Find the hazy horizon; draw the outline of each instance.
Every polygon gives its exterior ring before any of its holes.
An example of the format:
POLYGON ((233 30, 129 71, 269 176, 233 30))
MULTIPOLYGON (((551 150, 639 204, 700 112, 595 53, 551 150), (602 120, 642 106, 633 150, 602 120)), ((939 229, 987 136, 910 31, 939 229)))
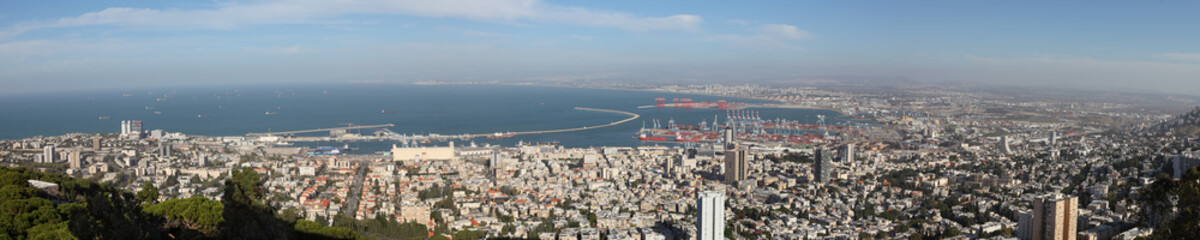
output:
POLYGON ((122 88, 204 86, 210 85, 444 81, 588 81, 682 83, 782 83, 817 80, 900 79, 929 83, 972 83, 1034 87, 1184 94, 1200 91, 1200 46, 1193 45, 1200 35, 1191 29, 1193 2, 1126 2, 1078 3, 929 1, 918 3, 874 2, 783 2, 755 3, 704 1, 636 3, 621 2, 505 1, 354 1, 264 0, 250 1, 182 2, 141 1, 5 2, 0 17, 0 94, 122 88))

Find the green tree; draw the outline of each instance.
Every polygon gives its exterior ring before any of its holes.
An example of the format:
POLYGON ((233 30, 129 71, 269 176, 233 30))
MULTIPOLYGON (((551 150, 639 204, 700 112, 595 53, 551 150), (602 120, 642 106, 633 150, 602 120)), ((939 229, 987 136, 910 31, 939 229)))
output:
POLYGON ((1152 238, 1163 239, 1190 239, 1194 233, 1200 232, 1200 167, 1193 167, 1185 172, 1178 182, 1164 176, 1159 176, 1145 191, 1142 199, 1146 208, 1143 214, 1143 221, 1149 225, 1156 228, 1152 238))
POLYGON ((150 182, 145 182, 142 187, 142 189, 138 192, 136 196, 138 201, 144 204, 150 204, 157 203, 159 198, 160 193, 158 189, 150 182))
POLYGON ((459 239, 470 240, 475 240, 482 239, 486 236, 486 232, 482 231, 462 230, 464 231, 459 231, 452 235, 452 239, 459 240, 459 239))
POLYGON ((157 204, 151 205, 145 208, 146 212, 157 215, 166 217, 169 224, 198 231, 207 236, 215 236, 224 220, 223 214, 224 210, 224 205, 220 202, 199 196, 195 196, 187 199, 173 199, 157 204))
POLYGON ((287 231, 282 222, 274 216, 274 210, 263 202, 267 191, 262 187, 263 179, 251 168, 234 169, 224 185, 224 195, 222 200, 225 209, 223 215, 226 223, 221 230, 221 238, 230 239, 280 239, 287 238, 287 231))

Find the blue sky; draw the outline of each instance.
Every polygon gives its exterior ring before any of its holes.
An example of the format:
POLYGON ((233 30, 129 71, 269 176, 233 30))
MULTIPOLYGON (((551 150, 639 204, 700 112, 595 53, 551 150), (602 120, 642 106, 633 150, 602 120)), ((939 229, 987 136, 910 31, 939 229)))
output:
POLYGON ((901 78, 933 82, 969 82, 1196 94, 1200 89, 1200 19, 1195 12, 1200 5, 1192 1, 1078 1, 1049 3, 1034 1, 568 1, 505 0, 387 1, 379 0, 226 0, 218 1, 5 1, 0 4, 0 82, 6 86, 0 93, 88 89, 233 84, 446 81, 596 80, 682 82, 778 82, 862 78, 887 79, 901 78))

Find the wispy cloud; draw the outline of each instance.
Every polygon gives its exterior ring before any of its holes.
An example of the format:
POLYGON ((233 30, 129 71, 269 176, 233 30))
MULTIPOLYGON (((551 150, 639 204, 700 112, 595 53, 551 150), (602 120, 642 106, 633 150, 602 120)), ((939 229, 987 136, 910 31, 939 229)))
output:
POLYGON ((1200 61, 1200 53, 1188 53, 1174 52, 1172 53, 1166 53, 1158 54, 1158 56, 1165 58, 1179 60, 1200 61))
POLYGON ((758 30, 761 35, 791 40, 797 40, 808 39, 812 37, 812 35, 806 31, 799 30, 797 27, 789 25, 783 24, 769 24, 761 27, 758 30))
POLYGON ((801 30, 794 26, 783 24, 765 24, 752 29, 752 34, 744 35, 730 34, 711 36, 707 39, 714 41, 728 43, 740 47, 765 50, 769 50, 790 49, 794 50, 803 48, 795 45, 795 41, 809 39, 813 37, 811 33, 801 30))
POLYGON ((551 5, 535 0, 445 0, 435 1, 413 0, 357 0, 335 1, 313 0, 277 0, 264 2, 224 4, 215 9, 197 10, 130 8, 110 8, 73 17, 67 17, 51 21, 33 21, 17 23, 0 32, 0 39, 39 29, 89 26, 152 27, 194 29, 229 29, 252 25, 271 24, 309 24, 332 23, 339 16, 358 14, 388 14, 465 19, 483 21, 541 22, 621 29, 629 31, 698 31, 703 20, 700 16, 683 14, 660 17, 643 17, 625 13, 598 11, 582 8, 551 5))

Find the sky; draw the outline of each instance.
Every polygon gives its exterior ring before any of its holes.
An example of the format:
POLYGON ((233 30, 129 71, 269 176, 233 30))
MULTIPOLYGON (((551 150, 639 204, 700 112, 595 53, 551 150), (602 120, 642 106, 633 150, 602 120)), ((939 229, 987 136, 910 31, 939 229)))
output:
POLYGON ((0 94, 119 88, 200 86, 206 85, 444 81, 563 81, 769 83, 833 79, 902 79, 940 83, 978 83, 1200 95, 1200 17, 1200 2, 1194 1, 556 1, 523 0, 232 0, 210 1, 160 0, 82 1, 2 1, 0 9, 0 94))

